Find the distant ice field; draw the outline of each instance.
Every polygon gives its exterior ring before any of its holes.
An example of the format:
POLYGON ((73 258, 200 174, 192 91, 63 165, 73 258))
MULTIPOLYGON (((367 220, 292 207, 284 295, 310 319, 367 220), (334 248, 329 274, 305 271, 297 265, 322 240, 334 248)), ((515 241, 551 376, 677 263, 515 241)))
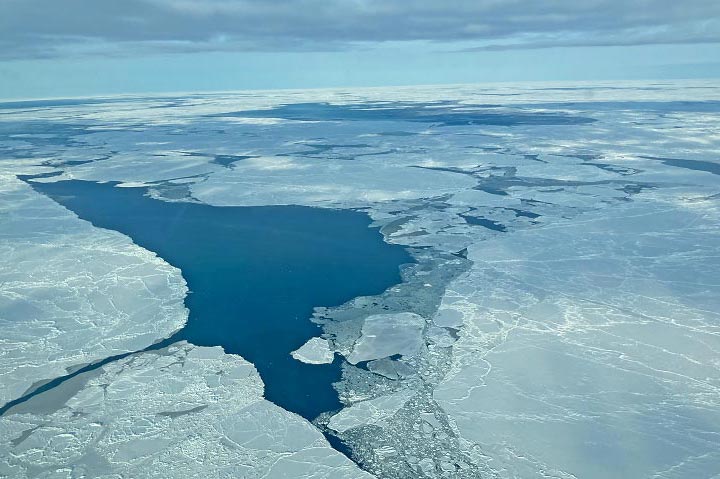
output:
POLYGON ((0 477, 178 477, 187 473, 220 477, 387 478, 714 478, 720 466, 720 83, 708 81, 471 85, 334 90, 249 92, 0 102, 0 408, 0 477))

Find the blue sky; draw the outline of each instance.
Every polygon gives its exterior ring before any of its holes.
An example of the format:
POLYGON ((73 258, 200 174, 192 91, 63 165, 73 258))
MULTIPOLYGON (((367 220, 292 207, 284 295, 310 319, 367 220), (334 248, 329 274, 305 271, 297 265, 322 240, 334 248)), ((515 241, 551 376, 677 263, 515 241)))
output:
POLYGON ((155 92, 398 85, 510 81, 711 78, 720 77, 720 1, 624 0, 558 0, 543 2, 532 0, 335 0, 122 0, 1 0, 0 5, 0 98, 31 98, 155 92))

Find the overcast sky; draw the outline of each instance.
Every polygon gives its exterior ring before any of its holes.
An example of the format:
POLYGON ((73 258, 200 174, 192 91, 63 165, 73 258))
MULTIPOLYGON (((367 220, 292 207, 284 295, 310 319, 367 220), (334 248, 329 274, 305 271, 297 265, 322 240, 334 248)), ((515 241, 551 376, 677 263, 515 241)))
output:
POLYGON ((0 0, 0 98, 92 95, 144 92, 412 84, 497 81, 720 77, 720 0, 334 0, 0 0))

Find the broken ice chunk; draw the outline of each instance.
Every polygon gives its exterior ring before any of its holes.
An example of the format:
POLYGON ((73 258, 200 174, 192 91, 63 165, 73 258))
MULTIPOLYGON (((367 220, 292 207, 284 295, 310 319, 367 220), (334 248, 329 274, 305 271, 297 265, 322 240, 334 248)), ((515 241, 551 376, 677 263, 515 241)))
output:
POLYGON ((331 418, 327 427, 341 433, 354 428, 365 426, 371 424, 375 425, 384 423, 391 418, 412 398, 415 393, 409 390, 401 390, 392 394, 365 401, 360 402, 349 407, 343 409, 331 418))
POLYGON ((401 313, 372 315, 366 318, 362 328, 362 334, 348 357, 348 361, 353 364, 364 361, 383 358, 395 355, 412 356, 418 353, 423 343, 422 333, 425 326, 425 319, 414 313, 405 312, 401 313))
POLYGON ((440 347, 449 347, 453 345, 456 341, 456 337, 450 329, 438 327, 433 325, 428 330, 427 334, 427 338, 431 343, 436 345, 440 347))
POLYGON ((459 311, 454 309, 439 309, 433 321, 437 326, 446 327, 450 327, 456 329, 463 325, 464 319, 463 314, 459 311))
POLYGON ((367 366, 370 371, 376 374, 392 379, 398 379, 410 376, 414 374, 414 370, 405 363, 387 358, 379 359, 368 362, 367 366))
POLYGON ((325 339, 317 337, 313 337, 302 346, 291 353, 292 357, 299 361, 310 364, 328 364, 333 362, 334 357, 334 353, 330 348, 329 342, 325 339))

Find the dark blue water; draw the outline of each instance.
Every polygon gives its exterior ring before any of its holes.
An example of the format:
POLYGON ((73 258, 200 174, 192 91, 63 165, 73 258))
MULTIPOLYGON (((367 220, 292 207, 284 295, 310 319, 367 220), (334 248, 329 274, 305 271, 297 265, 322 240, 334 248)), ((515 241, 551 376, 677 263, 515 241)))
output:
POLYGON ((514 105, 519 108, 560 109, 579 109, 587 111, 607 111, 628 110, 662 112, 684 112, 715 113, 720 111, 720 101, 714 100, 705 100, 703 101, 590 101, 556 102, 519 104, 514 105))
POLYGON ((63 107, 70 106, 93 105, 111 103, 115 103, 129 100, 119 98, 115 99, 109 98, 89 98, 77 99, 69 98, 67 99, 51 99, 29 100, 23 100, 0 102, 0 109, 18 109, 41 108, 63 107))
POLYGON ((238 161, 246 160, 247 159, 254 158, 257 156, 243 155, 215 155, 211 163, 218 164, 222 166, 229 167, 234 163, 238 161))
POLYGON ((641 158, 656 160, 661 162, 666 165, 675 167, 688 169, 698 171, 702 171, 717 175, 720 175, 720 163, 715 163, 707 161, 670 158, 647 156, 641 156, 641 158))
POLYGON ((238 354, 255 364, 266 386, 265 398, 310 420, 323 412, 342 407, 331 384, 340 379, 340 359, 329 365, 309 365, 294 360, 289 353, 322 331, 309 320, 313 307, 339 305, 357 296, 377 294, 400 281, 399 265, 413 261, 403 248, 385 243, 377 229, 369 228, 370 219, 361 212, 290 206, 245 207, 213 207, 202 204, 158 201, 147 196, 142 188, 116 188, 110 183, 102 184, 72 180, 54 183, 34 183, 34 187, 97 226, 118 231, 131 237, 135 243, 157 254, 182 271, 190 290, 185 302, 190 312, 188 324, 169 341, 185 340, 200 346, 222 346, 226 352, 238 354))
POLYGON ((498 222, 485 218, 465 215, 461 215, 465 220, 469 224, 482 226, 489 229, 500 232, 506 232, 507 228, 502 224, 498 222))

